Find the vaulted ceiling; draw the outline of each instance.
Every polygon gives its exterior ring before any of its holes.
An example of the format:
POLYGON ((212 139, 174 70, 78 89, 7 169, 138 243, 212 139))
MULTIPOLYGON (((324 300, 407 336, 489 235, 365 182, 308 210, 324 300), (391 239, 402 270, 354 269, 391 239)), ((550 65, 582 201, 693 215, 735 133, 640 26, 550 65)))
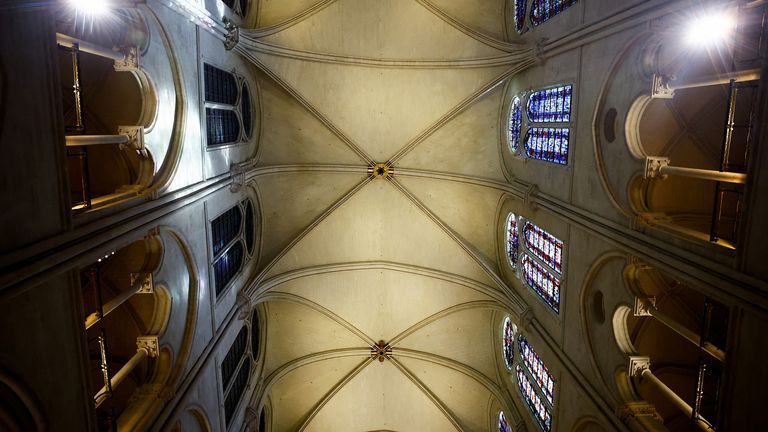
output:
POLYGON ((263 306, 267 331, 262 383, 271 402, 272 430, 365 431, 489 430, 492 414, 502 407, 515 422, 520 418, 512 406, 509 376, 504 372, 499 345, 500 323, 506 311, 523 308, 501 275, 503 251, 498 220, 504 191, 488 186, 508 179, 501 162, 504 83, 532 62, 532 50, 505 42, 504 1, 457 0, 282 0, 261 2, 254 20, 259 30, 241 30, 239 50, 256 65, 261 105, 261 136, 255 180, 263 216, 259 270, 252 294, 263 306), (390 163, 394 173, 390 178, 375 178, 367 170, 374 163, 390 163), (393 349, 383 362, 371 357, 371 348, 381 340, 393 349))

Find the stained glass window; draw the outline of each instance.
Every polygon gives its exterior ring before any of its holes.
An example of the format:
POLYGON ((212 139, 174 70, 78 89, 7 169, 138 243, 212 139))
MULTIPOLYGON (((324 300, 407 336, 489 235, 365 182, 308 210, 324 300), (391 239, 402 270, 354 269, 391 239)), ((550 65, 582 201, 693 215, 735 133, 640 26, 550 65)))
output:
POLYGON ((526 282, 555 312, 559 313, 560 293, 560 283, 559 279, 555 277, 541 265, 527 255, 524 255, 521 262, 521 266, 523 270, 523 275, 526 282))
POLYGON ((252 123, 251 104, 249 88, 244 81, 241 90, 241 116, 243 124, 244 132, 247 138, 251 137, 252 129, 252 123))
POLYGON ((522 109, 519 97, 515 96, 512 102, 510 112, 508 130, 510 148, 513 153, 517 151, 520 143, 522 124, 522 109))
POLYGON ((529 120, 534 123, 549 122, 570 122, 572 95, 572 85, 564 85, 556 87, 540 90, 534 92, 529 96, 526 109, 529 120))
POLYGON ((499 432, 512 432, 511 428, 508 424, 504 414, 502 410, 499 414, 498 426, 499 432))
POLYGON ((540 388, 550 404, 553 404, 554 387, 555 381, 550 373, 544 363, 522 334, 517 337, 518 340, 521 357, 525 366, 540 388))
POLYGON ((242 242, 237 241, 220 257, 213 264, 215 290, 218 297, 234 277, 240 270, 243 264, 244 252, 242 242))
POLYGON ((251 368, 251 363, 246 360, 241 366, 234 381, 227 394, 225 400, 225 416, 227 427, 230 424, 234 416, 236 408, 242 397, 246 388, 251 368))
POLYGON ((520 33, 523 31, 525 23, 525 17, 527 5, 527 0, 514 0, 515 18, 515 28, 518 33, 520 33))
POLYGON ((252 202, 249 200, 244 201, 245 211, 245 234, 246 248, 249 255, 253 254, 255 242, 255 231, 254 210, 252 202))
POLYGON ((213 249, 213 255, 216 256, 240 233, 242 214, 239 206, 235 206, 219 216, 211 222, 211 233, 213 249))
POLYGON ((540 127, 530 128, 526 137, 525 146, 527 156, 531 158, 563 165, 566 165, 568 161, 569 133, 569 128, 540 127))
POLYGON ((530 251, 536 256, 541 259, 556 271, 562 273, 562 264, 563 242, 531 222, 526 222, 523 231, 526 247, 530 251))
POLYGON ((245 352, 248 335, 246 327, 243 326, 227 352, 227 354, 221 364, 221 368, 222 384, 225 389, 229 386, 231 380, 245 352))
POLYGON ((508 316, 503 323, 503 354, 505 363, 508 369, 512 370, 514 359, 515 350, 514 352, 515 337, 517 330, 516 326, 508 316))
POLYGON ((519 254, 519 237, 517 217, 513 212, 508 216, 507 223, 507 242, 506 246, 507 254, 510 265, 514 268, 516 268, 519 254))
POLYGON ((234 75, 230 72, 218 68, 206 63, 204 66, 204 77, 205 99, 206 102, 218 103, 222 104, 235 105, 237 99, 238 91, 237 83, 234 75))
POLYGON ((240 124, 234 111, 228 109, 206 108, 206 120, 207 142, 209 146, 213 146, 237 142, 240 134, 240 124))
POLYGON ((516 365, 516 370, 517 380, 519 390, 529 408, 534 415, 534 417, 545 432, 549 432, 551 429, 551 423, 552 419, 549 407, 546 404, 539 396, 520 365, 516 365))
POLYGON ((534 26, 538 26, 574 4, 579 0, 534 0, 531 9, 531 21, 534 26))

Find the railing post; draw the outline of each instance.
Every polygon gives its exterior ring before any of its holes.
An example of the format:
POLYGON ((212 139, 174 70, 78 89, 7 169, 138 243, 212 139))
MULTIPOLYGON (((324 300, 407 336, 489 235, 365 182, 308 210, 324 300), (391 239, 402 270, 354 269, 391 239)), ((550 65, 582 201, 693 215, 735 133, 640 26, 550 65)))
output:
POLYGON ((113 389, 119 386, 122 381, 147 357, 154 358, 159 354, 158 336, 144 336, 137 338, 137 350, 133 357, 105 384, 94 397, 96 407, 98 408, 104 401, 108 399, 111 393, 109 387, 113 389))

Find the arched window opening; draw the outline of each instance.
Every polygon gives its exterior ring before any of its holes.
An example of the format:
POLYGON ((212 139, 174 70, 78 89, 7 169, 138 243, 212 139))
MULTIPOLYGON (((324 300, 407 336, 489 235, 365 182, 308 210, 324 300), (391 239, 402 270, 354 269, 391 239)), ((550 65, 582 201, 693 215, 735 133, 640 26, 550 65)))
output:
POLYGON ((250 139, 253 126, 251 99, 248 86, 243 77, 236 74, 205 63, 203 72, 204 82, 204 101, 205 109, 207 146, 211 148, 215 147, 242 143, 250 139))
POLYGON ((519 236, 517 216, 511 212, 507 219, 506 228, 506 247, 508 262, 512 267, 516 269, 519 255, 519 236))
POLYGON ((623 328, 619 327, 620 336, 629 339, 624 349, 631 348, 628 370, 632 385, 641 397, 655 406, 666 427, 672 431, 713 430, 717 427, 721 402, 720 395, 725 371, 729 312, 728 308, 709 298, 669 275, 644 264, 637 264, 628 282, 637 295, 634 310, 625 314, 623 328))
MULTIPOLYGON (((130 42, 127 37, 114 39, 97 34, 89 35, 93 41, 81 39, 57 32, 57 51, 62 92, 62 109, 64 121, 71 207, 73 211, 79 212, 129 196, 134 196, 136 191, 149 184, 154 173, 154 163, 144 145, 144 128, 150 121, 147 117, 155 102, 150 83, 139 66, 139 47, 112 48, 114 42, 130 42)), ((140 31, 126 31, 131 24, 127 17, 120 16, 118 27, 125 33, 140 33, 140 31)), ((72 27, 63 22, 60 26, 72 31, 72 27)))
POLYGON ((265 410, 266 409, 262 408, 259 418, 259 427, 258 431, 260 432, 264 432, 267 430, 266 421, 266 415, 265 410))
POLYGON ((527 0, 514 0, 514 16, 515 30, 520 34, 524 33, 525 27, 525 19, 527 7, 527 0))
POLYGON ((499 411, 498 424, 498 428, 499 432, 512 432, 512 430, 507 421, 503 411, 499 411))
POLYGON ((514 97, 510 109, 508 132, 509 147, 512 153, 529 158, 561 165, 567 165, 570 141, 570 129, 573 85, 561 85, 555 87, 538 90, 528 94, 524 93, 514 97), (523 144, 524 152, 519 152, 521 135, 525 137, 523 144), (525 122, 521 109, 523 99, 525 103, 525 122))
POLYGON ((507 218, 505 239, 507 254, 511 267, 516 270, 516 274, 557 314, 560 309, 560 297, 561 285, 563 280, 564 242, 532 222, 511 213, 507 218), (522 248, 519 239, 521 233, 524 239, 522 248))
POLYGON ((120 417, 132 403, 138 390, 153 379, 159 349, 157 332, 164 327, 170 305, 160 292, 155 291, 153 273, 159 266, 162 255, 162 244, 158 238, 147 237, 118 250, 106 254, 80 271, 80 278, 84 312, 83 323, 88 343, 90 375, 98 424, 104 431, 116 428, 120 417))
POLYGON ((515 350, 514 349, 515 339, 517 332, 517 326, 513 323, 509 317, 507 317, 504 322, 503 327, 503 355, 506 367, 511 371, 513 367, 515 350))
POLYGON ((531 13, 530 15, 532 24, 536 26, 540 25, 547 21, 564 10, 575 4, 579 0, 534 0, 532 4, 531 13))
POLYGON ((634 187, 638 201, 635 205, 642 212, 654 215, 657 222, 674 228, 681 232, 734 249, 743 205, 744 186, 753 136, 752 130, 757 97, 757 80, 739 81, 737 77, 730 82, 716 85, 694 86, 698 83, 680 84, 692 86, 674 90, 671 98, 641 98, 636 104, 641 114, 635 130, 629 133, 639 141, 639 152, 647 158, 644 183, 639 183, 634 187))
POLYGON ((554 395, 556 382, 547 367, 523 335, 518 333, 516 337, 512 337, 511 344, 518 343, 517 356, 513 356, 513 360, 509 364, 509 368, 516 378, 518 388, 523 400, 530 410, 537 423, 545 431, 550 431, 552 424, 552 415, 555 406, 554 395))
POLYGON ((223 361, 220 366, 224 399, 224 412, 225 422, 228 428, 234 418, 238 406, 244 394, 249 378, 251 367, 251 363, 250 358, 247 354, 247 348, 248 334, 247 327, 243 326, 230 347, 223 361))
POLYGON ((225 291, 235 277, 239 274, 245 263, 252 255, 255 243, 255 233, 253 204, 250 199, 246 199, 226 211, 210 222, 212 263, 213 283, 217 298, 225 291))

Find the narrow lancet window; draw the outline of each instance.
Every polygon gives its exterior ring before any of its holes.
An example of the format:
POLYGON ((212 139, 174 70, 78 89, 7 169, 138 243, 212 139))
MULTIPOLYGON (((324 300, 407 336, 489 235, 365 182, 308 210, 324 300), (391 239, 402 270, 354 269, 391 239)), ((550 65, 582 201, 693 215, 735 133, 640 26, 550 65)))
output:
POLYGON ((562 273, 562 264, 563 242, 531 222, 526 222, 524 229, 523 229, 526 247, 536 256, 550 266, 558 273, 562 273))
POLYGON ((523 270, 523 274, 526 284, 531 288, 557 313, 559 313, 560 299, 560 280, 552 274, 544 267, 527 255, 524 255, 522 259, 521 264, 523 270))
POLYGON ((500 413, 499 411, 498 428, 499 432, 512 432, 511 428, 508 424, 504 414, 502 410, 500 413))
POLYGON ((516 268, 519 254, 519 235, 517 218, 515 214, 511 213, 508 217, 507 222, 507 231, 506 248, 508 260, 512 268, 516 268))
POLYGON ((518 341, 520 349, 520 354, 527 371, 530 373, 550 404, 554 404, 554 390, 555 380, 549 372, 544 363, 528 342, 523 335, 518 335, 518 341))
POLYGON ((515 325, 508 316, 503 323, 503 355, 506 367, 510 370, 512 370, 514 362, 514 356, 515 352, 514 348, 517 329, 516 325, 515 325))
POLYGON ((564 10, 575 4, 579 0, 534 0, 531 9, 531 21, 534 26, 537 26, 545 22, 564 10))

